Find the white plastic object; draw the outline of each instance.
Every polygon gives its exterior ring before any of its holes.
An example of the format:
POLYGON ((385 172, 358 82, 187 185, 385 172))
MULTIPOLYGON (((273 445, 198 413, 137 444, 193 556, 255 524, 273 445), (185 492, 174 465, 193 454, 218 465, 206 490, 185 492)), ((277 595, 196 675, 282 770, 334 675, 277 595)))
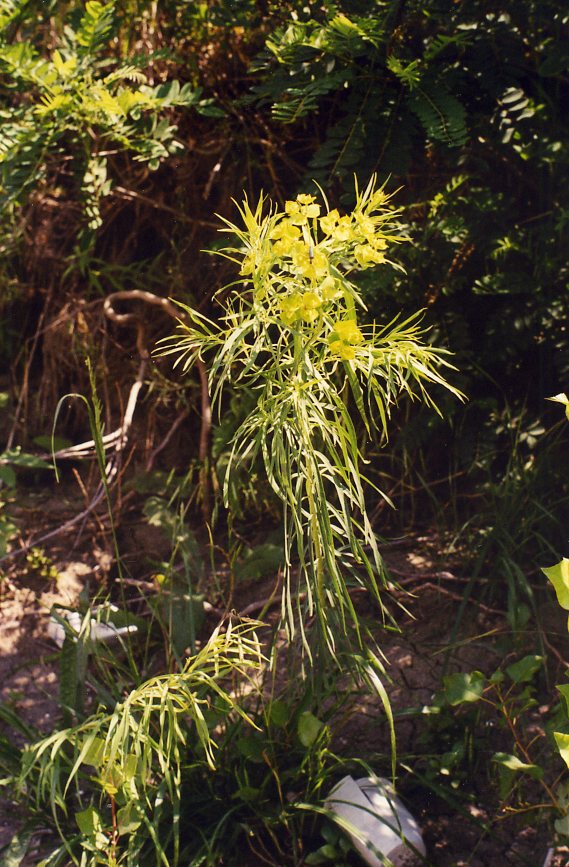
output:
MULTIPOLYGON (((125 635, 136 633, 139 628, 133 624, 127 626, 117 627, 111 622, 99 622, 95 617, 100 607, 94 607, 92 612, 95 616, 91 617, 89 638, 91 642, 108 642, 125 635)), ((47 627, 48 635, 58 646, 62 647, 67 633, 63 625, 52 614, 47 627)), ((66 619, 73 631, 78 634, 81 628, 85 616, 79 612, 62 609, 57 609, 60 617, 66 619)), ((105 606, 107 612, 115 612, 119 610, 115 605, 105 606)))
POLYGON ((396 796, 391 784, 383 778, 368 777, 355 780, 350 776, 346 776, 333 788, 324 805, 355 830, 352 832, 345 828, 354 846, 366 863, 372 867, 382 867, 382 862, 372 851, 371 846, 393 863, 394 867, 401 867, 408 862, 414 851, 425 858, 426 850, 417 821, 396 796))

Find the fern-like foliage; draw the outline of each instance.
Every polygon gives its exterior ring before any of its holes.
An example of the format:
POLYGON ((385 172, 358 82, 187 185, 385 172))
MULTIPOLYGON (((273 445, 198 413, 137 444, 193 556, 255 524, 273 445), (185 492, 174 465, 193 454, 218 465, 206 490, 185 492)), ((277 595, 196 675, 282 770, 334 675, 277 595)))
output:
MULTIPOLYGON (((47 55, 41 54, 31 42, 0 40, 0 66, 9 93, 14 95, 14 105, 8 104, 5 113, 7 122, 0 131, 0 205, 4 210, 21 201, 44 173, 47 159, 68 151, 82 195, 87 227, 91 232, 101 225, 99 202, 112 188, 106 158, 100 153, 110 144, 155 169, 166 157, 183 147, 176 137, 176 127, 163 116, 165 109, 177 106, 191 106, 200 111, 211 112, 215 107, 201 98, 201 90, 172 81, 152 87, 147 84, 146 76, 135 62, 117 63, 109 55, 109 43, 116 24, 115 0, 108 3, 88 2, 76 27, 66 26, 60 35, 60 46, 47 55)), ((4 1, 5 15, 16 15, 22 3, 4 1)))
POLYGON ((423 52, 412 56, 399 42, 399 36, 389 29, 389 15, 348 16, 337 11, 324 21, 297 21, 274 32, 252 68, 262 80, 253 88, 253 98, 263 105, 269 102, 273 118, 280 123, 293 124, 320 113, 330 119, 309 166, 314 178, 323 183, 334 177, 342 179, 349 188, 354 170, 363 176, 375 172, 404 172, 423 129, 423 140, 460 148, 469 140, 465 110, 454 90, 458 78, 444 77, 437 72, 438 57, 459 52, 472 39, 468 31, 436 35, 425 41, 423 52))
POLYGON ((410 108, 421 122, 429 139, 446 143, 450 146, 461 146, 465 144, 468 138, 468 131, 466 125, 466 113, 462 104, 440 84, 431 84, 423 82, 421 86, 417 86, 408 103, 410 108))
POLYGON ((75 34, 74 39, 79 49, 80 53, 87 56, 106 46, 114 27, 115 21, 115 2, 103 3, 92 1, 85 4, 85 12, 82 18, 78 29, 75 34))

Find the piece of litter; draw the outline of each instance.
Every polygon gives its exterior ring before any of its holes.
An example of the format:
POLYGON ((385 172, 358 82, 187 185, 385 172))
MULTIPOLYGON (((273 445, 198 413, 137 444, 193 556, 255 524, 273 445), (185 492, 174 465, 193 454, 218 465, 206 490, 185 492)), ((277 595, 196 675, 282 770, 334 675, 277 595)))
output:
MULTIPOLYGON (((63 609, 58 609, 58 617, 51 616, 47 627, 48 636, 61 648, 69 632, 58 618, 64 618, 75 634, 75 640, 80 631, 86 616, 77 611, 70 611, 63 609)), ((91 610, 95 616, 91 616, 89 638, 91 642, 108 642, 138 631, 138 627, 134 624, 118 627, 111 622, 101 622, 95 618, 100 609, 96 607, 91 610)), ((113 605, 106 607, 107 612, 115 612, 119 609, 113 605)))
POLYGON ((395 867, 401 867, 413 852, 425 858, 426 850, 417 821, 396 796, 392 786, 386 779, 370 777, 354 780, 351 776, 346 776, 333 788, 324 805, 342 820, 341 825, 351 839, 354 846, 366 863, 372 867, 382 867, 383 862, 374 852, 389 859, 395 867))

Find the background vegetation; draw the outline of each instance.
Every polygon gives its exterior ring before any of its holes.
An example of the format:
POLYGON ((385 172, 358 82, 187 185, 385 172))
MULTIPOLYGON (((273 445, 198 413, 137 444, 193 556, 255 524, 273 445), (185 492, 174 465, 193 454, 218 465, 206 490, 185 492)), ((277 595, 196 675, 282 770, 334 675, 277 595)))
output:
MULTIPOLYGON (((91 429, 80 401, 61 403, 57 429, 62 460, 70 443, 94 437, 104 489, 94 495, 93 510, 106 492, 120 537, 123 498, 131 491, 150 522, 170 535, 169 565, 183 563, 166 597, 152 609, 164 632, 173 635, 172 610, 188 604, 189 630, 167 642, 170 663, 197 639, 191 597, 205 568, 192 527, 212 526, 217 553, 223 550, 235 578, 259 578, 280 564, 279 505, 256 462, 227 476, 234 434, 254 406, 255 394, 226 389, 219 414, 211 417, 202 364, 183 377, 150 351, 173 330, 171 297, 214 321, 220 319, 219 288, 237 278, 234 262, 208 254, 224 245, 216 230, 237 218, 234 200, 256 202, 263 192, 280 207, 301 192, 317 195, 319 184, 333 209, 354 208, 354 174, 362 190, 374 173, 395 197, 409 239, 394 256, 404 270, 376 265, 352 276, 358 291, 380 327, 424 308, 429 342, 454 352, 452 384, 467 396, 464 404, 442 389, 434 395, 441 410, 402 401, 393 413, 389 442, 366 443, 367 475, 397 506, 372 496, 368 508, 380 533, 436 528, 468 571, 464 594, 504 608, 515 636, 529 622, 546 583, 538 567, 552 564, 566 543, 569 480, 559 471, 568 446, 558 410, 544 399, 567 389, 568 360, 569 122, 569 14, 559 0, 481 0, 475 4, 440 0, 346 0, 330 3, 262 0, 113 0, 107 4, 74 0, 0 0, 0 356, 1 424, 5 445, 0 461, 4 500, 0 514, 0 554, 18 534, 11 513, 22 465, 44 473, 53 414, 63 394, 92 396, 91 429), (129 433, 130 463, 106 461, 103 447, 125 441, 129 433), (129 395, 140 402, 129 418, 129 395), (102 426, 116 438, 102 443, 102 426), (225 508, 217 495, 226 486, 225 508)), ((322 762, 327 745, 309 736, 299 763, 322 762)), ((302 697, 282 715, 282 727, 295 726, 310 704, 302 697)), ((278 716, 265 715, 267 744, 278 716)), ((224 721, 228 744, 236 720, 224 721)), ((140 662, 129 659, 135 681, 140 662)))

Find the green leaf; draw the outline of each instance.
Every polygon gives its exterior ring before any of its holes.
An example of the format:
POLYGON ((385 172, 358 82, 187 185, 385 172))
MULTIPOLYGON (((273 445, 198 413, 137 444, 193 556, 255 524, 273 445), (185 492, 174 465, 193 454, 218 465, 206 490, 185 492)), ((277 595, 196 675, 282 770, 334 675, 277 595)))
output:
POLYGON ((119 834, 132 834, 140 827, 141 823, 140 819, 137 816, 136 810, 133 802, 129 802, 117 812, 117 822, 119 834))
POLYGON ((85 5, 85 11, 76 34, 77 43, 82 47, 87 55, 106 43, 112 30, 114 18, 114 2, 103 4, 94 0, 89 0, 85 5))
POLYGON ((252 802, 258 800, 260 793, 260 789, 254 787, 248 786, 243 786, 236 791, 231 797, 235 799, 240 799, 247 802, 252 802))
POLYGON ((541 779, 543 776, 543 768, 537 765, 522 762, 517 756, 499 752, 495 753, 492 760, 513 772, 520 772, 525 773, 535 779, 541 779))
POLYGON ((332 845, 327 843, 322 846, 315 852, 309 854, 305 859, 304 863, 308 865, 313 865, 328 864, 331 862, 336 862, 340 856, 340 854, 336 848, 332 845))
POLYGON ((569 836, 569 815, 565 815, 555 820, 554 824, 555 830, 559 835, 569 836))
POLYGON ((260 764, 264 761, 263 754, 266 744, 264 740, 253 735, 239 738, 236 743, 237 748, 240 754, 252 762, 260 764))
POLYGON ((52 443, 52 437, 49 435, 41 435, 34 438, 33 441, 38 447, 43 448, 51 452, 53 444, 54 451, 57 451, 69 448, 73 445, 72 441, 67 438, 59 436, 54 437, 52 443))
POLYGON ((237 580, 256 580, 277 572, 284 560, 283 547, 269 543, 265 543, 248 550, 244 555, 241 563, 236 564, 234 571, 237 580))
POLYGON ((561 561, 552 567, 542 568, 542 571, 554 586, 559 605, 566 610, 569 610, 569 559, 564 557, 561 561))
POLYGON ((303 746, 310 747, 315 743, 323 727, 323 723, 319 720, 310 712, 306 711, 300 715, 297 729, 299 738, 303 746))
POLYGON ((14 487, 16 484, 16 476, 15 472, 11 467, 4 465, 0 464, 0 481, 9 487, 14 487))
POLYGON ((83 758, 83 763, 90 766, 97 768, 102 765, 105 749, 105 743, 104 739, 95 736, 90 743, 88 748, 83 758))
POLYGON ((564 733, 554 732, 555 740, 560 754, 563 759, 569 768, 569 734, 564 733))
POLYGON ((542 667, 543 657, 538 655, 528 655, 505 669, 507 673, 514 683, 521 683, 531 681, 538 670, 542 667))
POLYGON ((92 805, 83 811, 75 813, 75 819, 82 834, 89 837, 93 837, 101 830, 102 826, 99 814, 92 805))
POLYGON ((37 456, 21 452, 20 446, 3 452, 0 456, 0 463, 31 468, 41 468, 50 469, 52 464, 37 456))
POLYGON ((566 712, 569 718, 569 684, 564 684, 560 685, 557 685, 557 689, 559 690, 563 697, 565 701, 566 707, 566 712))
POLYGON ((447 702, 452 706, 456 706, 466 702, 478 702, 481 698, 486 680, 484 675, 480 671, 476 671, 469 673, 456 673, 443 678, 444 688, 444 696, 447 702))
POLYGON ((269 719, 272 724, 278 727, 284 727, 288 721, 290 716, 290 709, 288 703, 278 699, 271 702, 269 709, 269 719))

